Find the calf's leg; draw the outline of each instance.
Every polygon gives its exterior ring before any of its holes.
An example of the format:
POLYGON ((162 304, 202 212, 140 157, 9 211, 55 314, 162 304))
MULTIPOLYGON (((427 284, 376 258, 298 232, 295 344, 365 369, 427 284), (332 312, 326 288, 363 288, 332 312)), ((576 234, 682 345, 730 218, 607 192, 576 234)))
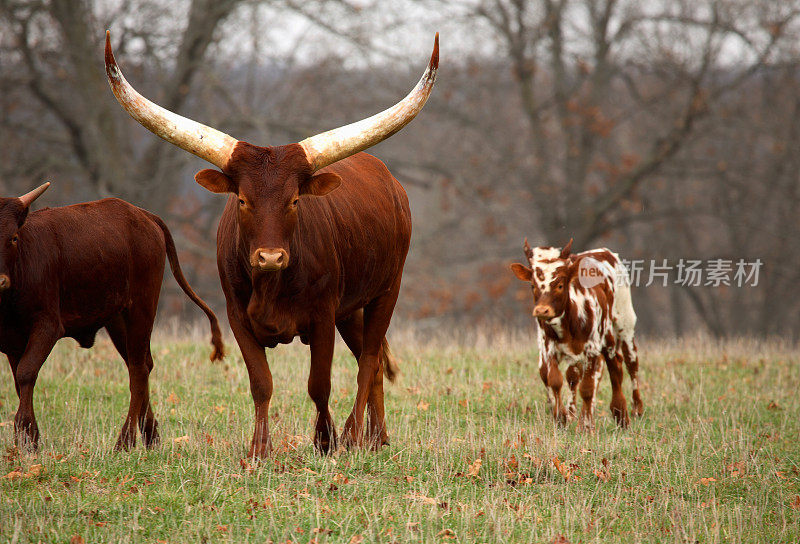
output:
POLYGON ((624 428, 628 426, 630 421, 628 415, 627 406, 622 387, 623 375, 623 369, 622 354, 618 352, 610 356, 605 356, 606 362, 609 372, 612 390, 612 396, 610 408, 611 412, 619 426, 624 428))
POLYGON ((564 379, 556 359, 551 357, 546 361, 547 371, 547 384, 549 387, 548 393, 551 395, 550 400, 553 410, 553 416, 556 422, 560 426, 565 426, 568 420, 568 416, 567 409, 564 407, 561 396, 561 389, 563 385, 564 379))
POLYGON ((567 368, 566 375, 567 382, 570 392, 570 400, 567 409, 568 418, 571 420, 577 416, 577 388, 582 376, 582 371, 580 365, 573 363, 567 368))
POLYGON ((640 395, 638 373, 639 366, 638 349, 634 340, 622 342, 622 356, 632 383, 632 411, 634 416, 638 417, 643 414, 643 402, 640 395))
POLYGON ((35 324, 24 352, 15 370, 15 382, 18 388, 19 404, 14 422, 15 438, 18 445, 23 448, 37 449, 40 435, 33 408, 33 393, 38 374, 43 364, 57 341, 63 335, 63 328, 54 320, 35 324))
POLYGON ((582 400, 581 412, 579 422, 579 429, 584 431, 591 432, 594 430, 594 422, 593 418, 594 412, 595 396, 598 384, 602 375, 603 366, 602 361, 600 356, 592 356, 587 358, 585 363, 583 375, 579 384, 579 390, 582 400))

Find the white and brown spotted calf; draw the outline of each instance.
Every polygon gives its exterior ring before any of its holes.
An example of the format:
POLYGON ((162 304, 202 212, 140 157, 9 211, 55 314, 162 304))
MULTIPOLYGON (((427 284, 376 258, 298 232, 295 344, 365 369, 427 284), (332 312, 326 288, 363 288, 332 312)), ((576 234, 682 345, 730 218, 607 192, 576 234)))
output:
POLYGON ((595 395, 603 370, 603 360, 609 371, 612 387, 611 411, 619 426, 626 427, 629 422, 626 400, 622 390, 623 362, 627 369, 633 385, 633 414, 639 416, 643 411, 638 380, 638 354, 634 336, 635 318, 626 271, 617 254, 603 248, 571 255, 572 240, 562 249, 550 247, 530 248, 526 239, 524 248, 530 267, 516 263, 510 267, 518 278, 531 284, 534 300, 533 315, 538 321, 539 372, 548 392, 548 397, 557 423, 564 424, 576 416, 576 398, 578 390, 583 400, 579 424, 582 429, 592 430, 595 395), (561 389, 564 381, 559 367, 562 362, 567 362, 566 379, 572 395, 566 408, 561 399, 561 389))

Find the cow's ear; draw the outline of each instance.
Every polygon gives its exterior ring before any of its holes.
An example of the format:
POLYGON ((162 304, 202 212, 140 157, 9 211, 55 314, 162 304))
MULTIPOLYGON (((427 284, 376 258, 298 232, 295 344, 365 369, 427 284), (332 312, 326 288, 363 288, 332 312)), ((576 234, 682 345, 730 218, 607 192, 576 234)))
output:
POLYGON ((532 278, 533 270, 519 263, 515 263, 510 266, 511 271, 514 273, 517 278, 521 280, 526 282, 530 282, 532 278))
POLYGON ((308 180, 302 183, 300 187, 300 195, 324 196, 339 187, 342 181, 341 177, 337 174, 330 172, 326 172, 311 176, 308 180))
POLYGON ((237 193, 238 191, 235 183, 229 176, 215 169, 203 169, 195 175, 195 181, 209 191, 216 193, 237 193))

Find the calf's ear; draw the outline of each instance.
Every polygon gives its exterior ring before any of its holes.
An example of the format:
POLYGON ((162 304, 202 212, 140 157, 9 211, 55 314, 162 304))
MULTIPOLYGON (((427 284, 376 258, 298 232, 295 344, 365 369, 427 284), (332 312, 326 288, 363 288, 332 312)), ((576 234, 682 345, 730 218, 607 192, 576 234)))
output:
POLYGON ((533 273, 531 269, 523 265, 518 263, 510 264, 510 268, 517 278, 523 281, 530 282, 532 278, 533 273))
POLYGON ((341 177, 337 174, 330 172, 326 172, 311 176, 308 180, 302 183, 299 189, 300 195, 324 196, 340 186, 342 181, 341 177))
POLYGON ((208 190, 215 193, 238 193, 236 185, 230 177, 220 171, 213 169, 203 169, 195 175, 195 181, 208 190))

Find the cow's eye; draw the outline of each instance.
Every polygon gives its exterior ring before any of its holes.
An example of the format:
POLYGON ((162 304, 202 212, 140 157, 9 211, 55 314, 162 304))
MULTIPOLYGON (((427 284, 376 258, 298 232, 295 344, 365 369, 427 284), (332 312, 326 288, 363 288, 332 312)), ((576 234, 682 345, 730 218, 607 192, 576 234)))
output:
POLYGON ((299 198, 295 198, 292 203, 292 206, 296 207, 299 203, 299 198))
POLYGON ((11 243, 15 245, 18 243, 18 235, 15 234, 11 239, 11 243))
POLYGON ((561 283, 559 283, 556 288, 560 293, 563 289, 563 284, 561 283))
POLYGON ((245 205, 245 203, 244 199, 240 198, 238 199, 240 207, 244 207, 245 205))

